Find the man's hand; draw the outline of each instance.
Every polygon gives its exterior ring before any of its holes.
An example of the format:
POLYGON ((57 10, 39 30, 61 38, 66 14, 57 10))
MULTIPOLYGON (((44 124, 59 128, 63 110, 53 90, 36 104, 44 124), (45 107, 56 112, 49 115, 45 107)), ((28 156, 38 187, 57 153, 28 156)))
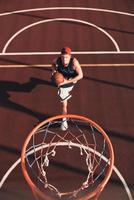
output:
POLYGON ((57 86, 60 86, 68 83, 68 80, 67 79, 63 79, 65 80, 57 86))
POLYGON ((64 79, 64 82, 63 82, 57 86, 60 86, 72 83, 73 84, 77 83, 77 81, 73 81, 73 79, 68 79, 70 80, 64 79))

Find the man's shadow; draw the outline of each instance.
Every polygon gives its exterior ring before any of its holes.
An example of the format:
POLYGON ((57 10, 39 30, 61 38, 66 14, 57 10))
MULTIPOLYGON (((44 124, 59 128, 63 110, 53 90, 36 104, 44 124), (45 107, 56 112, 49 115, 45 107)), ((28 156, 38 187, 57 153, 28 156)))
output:
POLYGON ((10 94, 7 92, 13 92, 11 91, 18 92, 28 92, 28 93, 32 91, 36 86, 41 84, 42 85, 47 85, 53 87, 55 87, 53 83, 50 81, 40 79, 31 77, 29 81, 25 83, 21 84, 17 82, 12 81, 8 81, 2 80, 0 82, 0 107, 5 107, 14 110, 18 110, 16 111, 22 112, 35 117, 36 118, 40 121, 49 117, 48 115, 41 113, 37 111, 32 110, 26 107, 15 102, 10 99, 10 94))

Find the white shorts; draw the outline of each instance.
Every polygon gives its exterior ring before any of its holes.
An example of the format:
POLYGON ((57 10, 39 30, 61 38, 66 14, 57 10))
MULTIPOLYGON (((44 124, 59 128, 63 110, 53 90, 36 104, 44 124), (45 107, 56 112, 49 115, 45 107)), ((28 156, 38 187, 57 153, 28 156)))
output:
POLYGON ((60 86, 58 89, 58 96, 60 97, 60 101, 63 102, 66 100, 70 99, 72 95, 70 93, 72 90, 74 86, 74 84, 72 83, 68 83, 70 84, 65 84, 60 86))

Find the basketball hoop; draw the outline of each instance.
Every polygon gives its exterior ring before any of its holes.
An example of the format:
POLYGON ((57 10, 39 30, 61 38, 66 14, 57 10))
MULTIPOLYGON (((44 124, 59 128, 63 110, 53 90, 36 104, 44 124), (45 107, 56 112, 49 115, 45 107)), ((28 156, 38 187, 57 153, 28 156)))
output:
POLYGON ((50 119, 45 120, 38 125, 31 131, 26 139, 22 149, 21 160, 21 164, 23 173, 26 180, 33 192, 36 196, 43 200, 70 199, 88 200, 92 198, 97 199, 109 180, 112 173, 114 162, 114 154, 112 145, 110 140, 104 130, 97 124, 93 121, 88 118, 82 116, 74 115, 61 115, 49 118, 50 119), (67 165, 69 169, 83 168, 81 167, 86 167, 84 177, 78 187, 71 190, 65 190, 65 188, 59 189, 59 187, 51 182, 55 175, 56 174, 52 173, 52 180, 49 176, 49 168, 51 168, 52 163, 57 163, 61 163, 65 169, 67 165), (67 118, 68 128, 66 131, 62 131, 60 128, 63 118, 67 118), (78 161, 78 155, 80 160, 83 159, 81 166, 74 166, 78 161), (73 166, 73 161, 76 157, 77 154, 77 158, 73 166), (67 163, 62 163, 65 159, 69 162, 67 163), (74 153, 74 158, 71 158, 72 152, 74 153), (62 161, 58 160, 63 157, 62 161))

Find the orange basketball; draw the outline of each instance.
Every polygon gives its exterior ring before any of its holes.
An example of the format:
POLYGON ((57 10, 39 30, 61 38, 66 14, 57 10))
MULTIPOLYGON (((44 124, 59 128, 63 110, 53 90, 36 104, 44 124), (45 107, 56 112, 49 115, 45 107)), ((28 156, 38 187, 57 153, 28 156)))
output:
POLYGON ((53 75, 53 79, 56 85, 58 85, 64 82, 64 77, 61 73, 57 72, 53 75))

